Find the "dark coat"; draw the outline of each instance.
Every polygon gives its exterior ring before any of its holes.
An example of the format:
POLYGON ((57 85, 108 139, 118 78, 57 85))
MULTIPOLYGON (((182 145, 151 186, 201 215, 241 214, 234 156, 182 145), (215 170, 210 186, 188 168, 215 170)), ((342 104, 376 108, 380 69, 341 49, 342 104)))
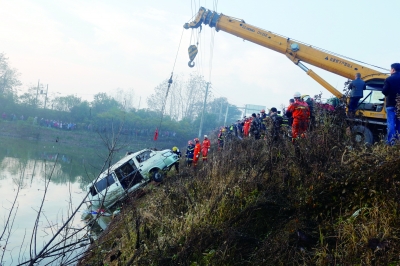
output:
POLYGON ((251 127, 250 129, 252 133, 253 131, 253 134, 259 134, 261 127, 261 123, 259 119, 260 118, 254 117, 253 118, 251 123, 251 127))
POLYGON ((389 77, 385 80, 384 86, 382 92, 386 97, 386 107, 395 107, 396 105, 396 95, 400 93, 400 72, 395 72, 389 77))
POLYGON ((194 152, 195 145, 193 144, 191 144, 187 146, 186 157, 187 157, 186 160, 191 161, 193 160, 194 152))
POLYGON ((363 97, 363 90, 366 90, 366 83, 362 80, 359 78, 357 78, 350 83, 349 88, 351 90, 350 93, 350 97, 363 97))

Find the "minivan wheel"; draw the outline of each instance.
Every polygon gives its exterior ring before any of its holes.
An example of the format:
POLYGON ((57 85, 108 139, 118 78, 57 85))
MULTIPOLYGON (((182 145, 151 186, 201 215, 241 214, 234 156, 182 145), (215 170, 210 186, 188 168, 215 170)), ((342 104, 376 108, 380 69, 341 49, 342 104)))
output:
POLYGON ((153 169, 150 174, 152 182, 153 181, 158 182, 162 182, 162 181, 164 177, 164 175, 161 170, 157 169, 153 169))

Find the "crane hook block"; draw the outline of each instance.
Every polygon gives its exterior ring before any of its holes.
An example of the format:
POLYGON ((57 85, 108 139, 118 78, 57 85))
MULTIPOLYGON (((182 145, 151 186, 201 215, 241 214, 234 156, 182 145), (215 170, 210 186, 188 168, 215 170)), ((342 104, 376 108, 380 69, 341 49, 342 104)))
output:
POLYGON ((190 60, 188 64, 190 68, 194 66, 194 62, 193 61, 195 58, 198 52, 197 46, 195 45, 190 45, 188 49, 189 56, 190 60))

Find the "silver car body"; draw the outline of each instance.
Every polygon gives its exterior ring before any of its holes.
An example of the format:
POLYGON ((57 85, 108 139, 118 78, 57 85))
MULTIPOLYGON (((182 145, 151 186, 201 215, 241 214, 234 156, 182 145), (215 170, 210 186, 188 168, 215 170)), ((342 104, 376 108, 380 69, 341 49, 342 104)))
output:
POLYGON ((169 170, 172 165, 179 160, 178 156, 169 149, 158 151, 146 149, 127 155, 99 175, 99 177, 86 187, 89 193, 88 197, 91 203, 95 206, 103 206, 109 208, 117 202, 125 197, 130 193, 142 187, 153 179, 162 178, 162 175, 161 171, 169 170))

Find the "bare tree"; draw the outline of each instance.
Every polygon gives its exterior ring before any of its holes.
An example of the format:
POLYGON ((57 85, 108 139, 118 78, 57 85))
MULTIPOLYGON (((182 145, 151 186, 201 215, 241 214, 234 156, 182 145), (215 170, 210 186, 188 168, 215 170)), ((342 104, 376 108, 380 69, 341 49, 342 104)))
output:
POLYGON ((112 97, 124 107, 125 111, 128 111, 134 109, 134 105, 135 95, 134 90, 132 89, 125 90, 121 88, 117 88, 117 89, 113 91, 110 93, 112 97))
POLYGON ((160 84, 154 89, 156 91, 146 100, 150 109, 156 111, 161 112, 164 103, 165 101, 165 106, 166 114, 175 120, 188 119, 192 121, 197 118, 201 110, 204 98, 206 86, 206 82, 202 76, 191 75, 187 81, 183 81, 184 78, 176 77, 167 96, 166 94, 168 86, 167 80, 160 84))

